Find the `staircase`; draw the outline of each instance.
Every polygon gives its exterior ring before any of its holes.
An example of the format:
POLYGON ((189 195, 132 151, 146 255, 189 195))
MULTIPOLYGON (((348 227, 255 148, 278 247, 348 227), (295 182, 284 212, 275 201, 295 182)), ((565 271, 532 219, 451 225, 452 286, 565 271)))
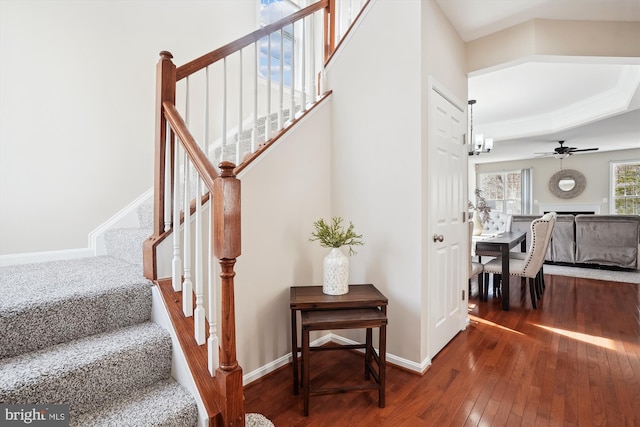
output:
POLYGON ((152 303, 151 282, 142 276, 141 242, 151 231, 144 226, 139 229, 122 229, 109 232, 105 239, 109 255, 96 257, 3 267, 0 271, 0 286, 3 294, 0 303, 0 404, 69 404, 71 426, 197 426, 198 414, 195 398, 171 377, 171 339, 169 333, 150 320, 152 303))
MULTIPOLYGON (((218 146, 214 149, 211 158, 230 161, 239 164, 244 160, 246 156, 252 154, 257 148, 265 143, 265 137, 267 120, 267 116, 260 116, 251 128, 234 134, 231 138, 231 142, 226 144, 222 147, 218 146), (236 160, 236 149, 240 157, 236 160), (253 146, 255 140, 255 147, 253 146)), ((291 118, 291 109, 283 109, 281 119, 278 112, 270 113, 270 129, 281 129, 280 123, 287 123, 291 118)), ((294 116, 302 110, 301 106, 296 105, 294 116)))

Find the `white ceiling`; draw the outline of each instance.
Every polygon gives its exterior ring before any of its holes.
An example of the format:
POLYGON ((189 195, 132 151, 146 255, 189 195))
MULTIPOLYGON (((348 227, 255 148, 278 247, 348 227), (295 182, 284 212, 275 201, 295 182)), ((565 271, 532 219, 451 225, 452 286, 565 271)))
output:
MULTIPOLYGON (((574 58, 569 62, 554 61, 521 63, 486 73, 469 76, 469 98, 478 100, 473 108, 474 134, 482 133, 487 137, 494 137, 494 148, 491 153, 470 157, 471 162, 483 163, 537 157, 536 153, 553 151, 559 140, 566 140, 565 146, 581 148, 599 147, 600 151, 640 148, 640 58, 633 58, 622 61, 612 59, 574 58)), ((463 40, 469 41, 536 18, 554 19, 612 21, 640 21, 640 0, 436 0, 463 40)))

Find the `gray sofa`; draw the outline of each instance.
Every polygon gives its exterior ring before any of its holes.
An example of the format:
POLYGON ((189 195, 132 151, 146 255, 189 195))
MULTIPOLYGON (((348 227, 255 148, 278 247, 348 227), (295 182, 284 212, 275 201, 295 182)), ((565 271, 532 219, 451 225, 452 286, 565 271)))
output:
MULTIPOLYGON (((594 215, 580 214, 578 215, 558 215, 551 242, 545 258, 547 262, 563 264, 573 264, 589 266, 599 266, 629 269, 638 269, 638 256, 640 237, 640 215, 594 215)), ((530 244, 530 222, 541 215, 514 215, 512 221, 512 231, 527 231, 527 244, 530 244)))

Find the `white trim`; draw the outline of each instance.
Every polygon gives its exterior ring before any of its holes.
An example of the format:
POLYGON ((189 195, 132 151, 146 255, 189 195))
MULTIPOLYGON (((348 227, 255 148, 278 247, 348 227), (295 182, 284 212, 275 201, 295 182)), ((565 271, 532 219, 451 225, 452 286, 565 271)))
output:
POLYGON ((204 427, 208 426, 208 416, 204 404, 195 384, 192 374, 186 360, 184 353, 168 315, 163 299, 157 286, 152 286, 152 306, 151 321, 159 325, 170 334, 172 342, 171 376, 192 394, 197 403, 198 411, 198 427, 204 427))
POLYGON ((565 204, 539 204, 539 213, 542 214, 545 212, 555 211, 556 212, 560 211, 585 212, 593 212, 596 214, 600 214, 600 204, 583 204, 567 203, 565 204))
MULTIPOLYGON (((243 375, 243 387, 280 368, 289 364, 292 362, 292 355, 289 353, 255 370, 243 375)), ((427 357, 422 363, 418 363, 387 353, 386 358, 387 362, 402 368, 422 375, 431 364, 431 360, 427 357)), ((310 346, 320 346, 332 342, 342 345, 351 345, 360 343, 333 333, 329 333, 310 343, 310 346)), ((357 351, 363 352, 362 349, 357 351)))
MULTIPOLYGON (((292 357, 290 353, 285 355, 244 375, 243 376, 243 387, 250 383, 261 378, 266 375, 292 362, 292 357)), ((311 342, 309 346, 321 346, 333 340, 334 335, 330 333, 311 342)))
POLYGON ((25 264, 43 262, 63 260, 96 256, 94 250, 90 248, 77 248, 79 249, 74 249, 54 251, 50 251, 2 255, 0 257, 0 266, 5 266, 19 264, 25 264))
POLYGON ((130 227, 134 228, 139 226, 136 209, 150 198, 153 197, 154 189, 152 188, 141 195, 95 229, 88 234, 88 247, 95 252, 93 254, 102 254, 106 253, 102 239, 102 237, 108 229, 118 227, 130 227))

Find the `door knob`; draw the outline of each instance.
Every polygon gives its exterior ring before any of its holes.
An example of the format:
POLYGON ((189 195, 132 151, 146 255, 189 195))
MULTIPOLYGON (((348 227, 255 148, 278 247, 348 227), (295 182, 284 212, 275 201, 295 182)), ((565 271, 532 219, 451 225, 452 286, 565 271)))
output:
POLYGON ((443 242, 444 240, 444 236, 442 235, 434 234, 433 237, 433 241, 436 242, 443 242))

